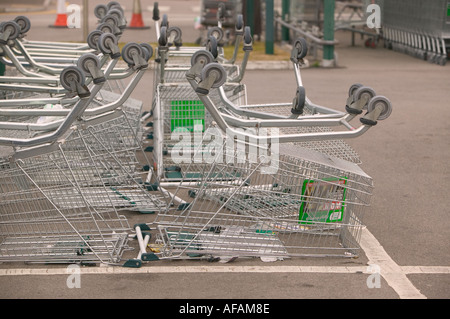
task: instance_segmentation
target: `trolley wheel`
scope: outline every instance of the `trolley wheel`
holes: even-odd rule
[[[348,93],[349,97],[353,96],[356,90],[363,86],[363,85],[359,83],[355,83],[354,85],[353,83],[349,89],[349,92]]]
[[[119,2],[115,1],[111,1],[107,3],[106,6],[108,10],[113,9],[111,8],[115,8],[117,7],[122,8]]]
[[[365,42],[365,46],[369,48],[376,48],[376,43],[375,39],[372,38],[368,38]]]
[[[124,10],[121,6],[120,4],[118,5],[113,5],[108,8],[108,13],[114,10],[118,10],[121,14],[121,17],[124,17]]]
[[[95,67],[99,68],[101,67],[100,62],[95,54],[90,53],[86,53],[84,54],[78,58],[77,63],[77,67],[81,69],[82,71],[86,73],[90,73],[89,68],[90,64]]]
[[[206,46],[206,49],[213,55],[214,59],[217,58],[218,54],[218,43],[217,38],[213,36],[209,36],[208,39]]]
[[[166,26],[162,26],[160,30],[160,36],[158,40],[158,44],[163,47],[167,45],[168,38],[167,37],[167,28]]]
[[[168,37],[172,37],[173,35],[173,42],[171,43],[168,44],[171,45],[175,43],[180,43],[181,41],[182,36],[182,32],[180,28],[175,26],[171,26],[173,27],[169,27],[167,30]]]
[[[236,20],[236,24],[235,26],[236,30],[240,30],[239,31],[243,30],[244,26],[243,16],[242,14],[238,14]]]
[[[244,29],[244,38],[243,36],[244,44],[247,45],[251,45],[253,40],[252,37],[251,32],[251,28],[248,26],[247,25]]]
[[[117,27],[119,26],[119,19],[114,15],[109,14],[109,11],[108,14],[104,16],[101,20],[101,23],[109,23]]]
[[[191,58],[191,66],[193,66],[197,63],[199,62],[203,64],[204,65],[206,65],[213,62],[214,60],[214,58],[211,52],[204,50],[199,50],[194,53]]]
[[[64,68],[62,72],[60,74],[60,81],[62,86],[67,90],[72,90],[74,86],[73,85],[73,84],[83,86],[85,83],[85,76],[82,70],[76,66],[69,66],[65,68]]]
[[[124,19],[124,15],[122,11],[117,8],[112,8],[114,9],[110,9],[107,14],[112,16],[116,18],[118,22],[118,25],[119,27],[122,26],[122,25],[121,21]]]
[[[4,39],[6,40],[4,44],[6,44],[7,40],[13,40],[17,38],[19,36],[21,28],[18,23],[17,23],[14,21],[7,21],[3,23],[2,26],[1,32],[4,33],[7,31],[10,31],[10,35],[9,35],[8,39]]]
[[[86,74],[90,75],[94,77],[94,76],[91,72],[90,67],[93,67],[99,69],[102,67],[98,58],[95,54],[91,53],[86,53],[79,57],[77,61],[77,67],[83,71]],[[94,84],[96,84],[101,83],[106,81],[105,77],[102,74],[101,78],[100,76],[94,78]]]
[[[113,53],[113,51],[110,47],[110,43],[107,42],[112,42],[113,45],[117,45],[117,38],[111,33],[103,33],[99,38],[97,44],[100,51],[104,54],[109,54]],[[119,54],[115,54],[112,58],[117,58],[120,56],[120,52]]]
[[[104,23],[101,23],[97,26],[97,30],[101,31],[103,33],[107,33],[114,34],[114,30],[113,25],[112,25],[109,23],[102,22]]]
[[[102,4],[98,4],[100,5],[95,6],[94,10],[94,14],[98,19],[102,19],[106,14],[108,10],[107,6]]]
[[[210,38],[211,36],[216,38],[217,42],[220,42],[223,38],[224,34],[223,30],[219,27],[215,26],[208,29],[207,37]]]
[[[143,53],[144,55],[142,48],[139,44],[131,42],[125,45],[122,50],[122,57],[125,62],[129,65],[134,65],[135,63],[133,58],[133,54],[138,54],[136,55],[144,56]]]
[[[390,101],[390,100],[383,96],[374,96],[369,102],[367,108],[368,112],[372,112],[375,108],[380,107],[382,107],[382,111],[379,116],[377,120],[382,120],[386,119],[391,115],[392,111],[392,105]]]
[[[297,56],[297,60],[303,59],[307,54],[308,50],[307,43],[305,39],[303,38],[297,38],[297,39],[294,43],[294,47],[296,50]]]
[[[96,50],[98,50],[98,41],[101,35],[103,34],[102,31],[98,30],[94,30],[89,33],[87,39],[87,43],[90,48]]]
[[[372,88],[364,86],[360,86],[354,93],[354,101],[356,101],[364,97],[367,97],[367,101],[368,101],[374,97],[376,96],[376,94],[374,90]],[[368,107],[367,106],[367,104],[366,104],[364,108]]]
[[[151,45],[147,43],[141,43],[140,45],[143,50],[144,55],[145,55],[144,57],[146,61],[150,60],[150,59],[153,55],[153,49]]]
[[[201,76],[202,81],[209,77],[210,76],[215,75],[216,78],[214,82],[211,87],[213,88],[217,88],[221,86],[226,82],[227,78],[227,74],[225,70],[221,64],[217,63],[209,63],[202,69]]]
[[[290,111],[294,114],[303,114],[303,110],[305,103],[306,99],[306,95],[305,88],[302,86],[298,86],[296,93],[296,95],[293,101],[293,109]]]
[[[31,23],[29,19],[25,16],[17,16],[14,20],[20,27],[21,28],[20,33],[25,33],[29,31],[31,27]]]
[[[161,28],[164,27],[168,28],[169,26],[168,18],[167,14],[163,14],[162,20],[161,23]]]

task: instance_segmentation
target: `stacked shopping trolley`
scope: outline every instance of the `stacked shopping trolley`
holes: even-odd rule
[[[307,52],[306,40],[299,38],[294,42],[291,53],[296,89],[290,101],[273,104],[248,104],[244,76],[252,45],[250,29],[244,25],[242,15],[236,15],[234,28],[235,50],[231,58],[224,55],[223,27],[220,20],[208,29],[207,39],[198,47],[183,47],[181,28],[169,25],[167,15],[160,17],[157,2],[153,11],[157,41],[155,50],[148,44],[128,43],[120,50],[118,42],[126,24],[120,5],[112,2],[95,7],[94,13],[99,20],[98,28],[90,33],[85,44],[58,43],[27,41],[25,34],[30,22],[24,16],[3,23],[0,30],[1,60],[16,74],[2,78],[0,112],[0,261],[103,263],[137,267],[144,261],[185,258],[189,259],[228,260],[247,257],[275,260],[300,256],[357,256],[364,214],[370,204],[373,188],[372,178],[361,169],[358,153],[347,144],[346,139],[359,137],[379,121],[388,118],[392,108],[389,100],[369,87],[357,83],[350,87],[345,109],[338,110],[315,104],[307,96],[300,70]],[[148,60],[155,57],[151,112],[142,116],[142,102],[131,98],[132,92],[148,67]],[[155,219],[130,226],[124,212],[154,213]],[[130,238],[137,239],[138,253],[136,258],[127,259],[122,256],[131,247]],[[236,63],[237,51],[242,47],[245,54],[240,64]],[[153,146],[144,148],[143,140],[152,141]],[[119,57],[126,63],[125,67],[119,66]],[[225,7],[219,5],[217,18]]]
[[[121,211],[159,212],[165,204],[163,196],[149,191],[145,184],[147,173],[142,170],[142,160],[137,157],[142,147],[141,102],[129,97],[148,67],[148,60],[154,55],[151,47],[128,42],[120,51],[117,40],[123,28],[123,13],[118,5],[113,2],[95,12],[104,12],[98,28],[90,34],[85,44],[27,41],[24,33],[31,27],[28,19],[22,16],[2,23],[1,36],[2,63],[6,64],[10,75],[1,78],[0,126],[0,261],[18,261],[56,263],[98,263],[121,264],[122,254],[129,249],[130,226]],[[118,66],[120,57],[127,63],[126,67]]]
[[[407,54],[429,62],[441,65],[445,65],[448,58],[448,52],[450,45],[450,3],[445,0],[426,1],[414,0],[403,0],[399,1],[385,0],[381,0],[377,1],[382,9],[382,25],[383,35],[386,45],[390,49]]]

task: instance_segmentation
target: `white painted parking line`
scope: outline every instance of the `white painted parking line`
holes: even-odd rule
[[[402,271],[407,274],[450,274],[450,267],[448,266],[401,266]]]
[[[152,266],[137,268],[129,268],[108,266],[104,267],[92,267],[80,268],[80,274],[86,275],[89,274],[144,274],[167,273],[256,273],[364,273],[368,267],[340,267],[318,266],[235,266],[231,265],[229,266]],[[59,267],[57,268],[34,268],[0,269],[0,276],[25,275],[64,275],[68,274],[68,269]]]
[[[450,266],[400,266],[395,263],[386,252],[375,237],[364,227],[361,239],[361,246],[369,260],[369,266],[273,266],[266,265],[246,266],[229,265],[213,266],[156,266],[156,263],[152,264],[147,264],[140,268],[128,268],[115,266],[83,267],[79,268],[79,273],[85,275],[94,274],[92,275],[139,274],[174,273],[180,274],[199,273],[275,273],[301,273],[352,274],[361,273],[371,275],[374,271],[370,269],[370,265],[377,265],[380,270],[380,274],[386,281],[391,288],[398,294],[400,298],[410,298],[419,299],[426,298],[409,280],[406,276],[408,274],[450,274]],[[67,275],[72,272],[66,267],[56,267],[54,268],[24,268],[0,269],[0,276],[24,276]]]
[[[144,274],[167,273],[318,273],[351,274],[359,273],[368,274],[373,274],[369,271],[367,266],[237,266],[233,265],[221,266],[154,266],[150,264],[140,268],[128,268],[111,266],[93,267],[81,267],[79,270],[82,275],[95,274]],[[56,268],[26,268],[0,269],[0,276],[40,275],[65,275],[69,273],[68,269],[64,267],[58,267]],[[450,274],[450,267],[435,267],[411,266],[400,268],[407,270],[400,272],[402,274]]]
[[[401,299],[422,299],[426,298],[411,282],[403,271],[401,267],[397,265],[387,253],[375,237],[369,232],[367,228],[364,228],[361,237],[361,246],[369,260],[369,264],[378,266],[382,276],[390,286],[394,289]]]

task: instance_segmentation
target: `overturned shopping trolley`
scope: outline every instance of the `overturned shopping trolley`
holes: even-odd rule
[[[174,205],[159,214],[156,222],[157,236],[155,241],[150,245],[158,258],[211,258],[260,257],[266,259],[287,258],[297,256],[357,256],[363,216],[370,203],[373,187],[371,178],[357,165],[343,160],[329,158],[320,153],[299,147],[280,145],[279,152],[276,157],[272,154],[269,161],[263,156],[254,157],[254,161],[241,158],[251,155],[252,144],[244,143],[239,148],[244,151],[239,153],[227,147],[209,164],[203,164],[202,178],[194,182],[187,180],[182,182],[171,195]],[[235,155],[228,154],[223,161],[218,159],[228,152]]]
[[[360,238],[364,214],[370,204],[373,187],[372,179],[357,164],[310,149],[285,143],[296,141],[329,140],[340,138],[358,137],[380,120],[387,119],[392,107],[386,98],[379,96],[371,98],[368,105],[357,100],[350,104],[345,119],[349,121],[362,113],[362,109],[367,105],[367,112],[360,119],[362,125],[358,128],[347,126],[347,131],[299,132],[292,134],[280,134],[278,130],[266,136],[257,135],[254,131],[238,129],[232,125],[237,118],[228,118],[218,110],[203,90],[195,90],[217,123],[209,132],[215,132],[214,142],[204,141],[191,151],[194,160],[187,164],[179,184],[173,188],[170,184],[165,185],[164,191],[168,193],[173,203],[159,214],[155,223],[158,235],[150,245],[152,259],[203,258],[211,259],[219,258],[227,260],[239,257],[260,257],[266,260],[299,256],[334,256],[353,257],[358,255]],[[342,124],[343,119],[323,118],[313,120],[314,125],[329,125],[335,121]],[[284,123],[301,125],[301,120],[284,119]],[[220,70],[220,66],[216,64],[216,71]],[[209,89],[204,84],[201,89]],[[190,83],[197,89],[195,82]],[[195,163],[196,158],[202,159]],[[210,84],[215,81],[207,80]]]

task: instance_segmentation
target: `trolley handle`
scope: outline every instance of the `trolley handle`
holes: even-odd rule
[[[116,101],[97,107],[90,107],[83,112],[87,116],[96,116],[110,112],[122,106],[127,100],[145,73],[145,68],[139,68],[124,90],[121,95]],[[0,116],[21,116],[25,115],[38,116],[66,116],[70,113],[70,109],[32,109],[28,110],[7,108],[9,109],[0,109]],[[47,130],[56,129],[62,121],[60,120],[45,124],[40,124],[20,123],[20,125],[14,124],[14,126],[9,129],[32,129],[35,127],[41,130]],[[49,100],[43,100],[44,104],[53,103],[68,104],[68,100],[53,99]],[[98,91],[98,86],[94,86],[91,91],[94,96]],[[149,53],[148,58],[150,58],[153,53],[153,49],[150,47],[147,49]],[[7,124],[0,122],[0,127],[8,128]],[[110,65],[105,72],[105,73],[109,74],[112,69]],[[76,102],[70,100],[70,104]],[[37,100],[34,104],[39,103]]]
[[[4,145],[16,147],[27,147],[50,143],[54,142],[68,131],[74,121],[80,117],[93,99],[95,95],[90,92],[88,88],[84,84],[84,75],[82,70],[75,66],[70,66],[65,68],[61,74],[61,83],[70,87],[80,98],[65,119],[57,129],[51,133],[37,137],[28,139],[10,138],[0,138],[0,145]]]
[[[155,2],[153,8],[153,14],[152,18],[154,21],[158,21],[160,19],[160,15],[159,6],[158,2]]]
[[[391,114],[391,106],[388,99],[384,97],[377,96],[370,100],[368,108],[368,112],[365,117],[361,119],[363,125],[358,128],[354,128],[348,124],[347,118],[354,118],[351,114],[344,115],[343,118],[326,118],[309,120],[303,121],[299,119],[257,120],[257,123],[242,119],[227,116],[223,114],[218,109],[208,95],[211,88],[219,88],[226,82],[226,72],[221,64],[215,63],[210,63],[203,68],[201,74],[201,79],[198,84],[194,78],[187,77],[188,81],[191,85],[216,122],[223,131],[230,130],[234,132],[237,131],[230,123],[231,121],[236,127],[249,126],[275,126],[294,127],[306,125],[311,126],[343,126],[347,128],[347,131],[337,131],[306,133],[300,133],[287,135],[281,135],[276,137],[281,143],[288,142],[295,142],[319,140],[328,140],[350,138],[354,138],[361,135],[371,127],[375,125],[377,119],[385,119]],[[258,137],[248,132],[238,132],[239,135],[258,139]]]
[[[231,82],[237,83],[241,82],[244,76],[250,53],[253,49],[253,39],[251,33],[251,29],[248,25],[244,27],[243,42],[243,46],[244,56],[242,60],[239,74],[234,78],[228,80]]]

